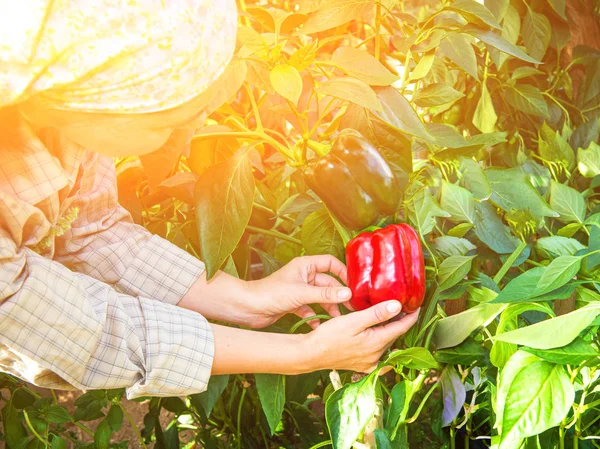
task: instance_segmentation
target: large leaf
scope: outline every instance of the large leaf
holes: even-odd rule
[[[505,90],[505,98],[510,105],[516,109],[525,113],[543,118],[549,118],[548,106],[541,92],[537,87],[527,84],[518,84],[513,87],[510,87]]]
[[[377,117],[401,131],[426,140],[432,140],[432,137],[425,127],[423,123],[406,98],[395,88],[390,86],[386,87],[375,88],[375,91],[382,107],[381,111],[373,111]]]
[[[309,18],[300,31],[301,33],[310,34],[331,29],[355,19],[364,16],[373,8],[374,4],[371,0],[332,0],[325,2],[320,2],[314,14]],[[310,8],[308,9],[301,9],[301,12],[306,12],[315,11],[315,9]]]
[[[385,362],[387,365],[398,365],[406,367],[410,369],[424,370],[427,369],[434,369],[438,368],[438,364],[431,354],[426,348],[420,347],[414,347],[392,352]]]
[[[575,239],[561,236],[553,236],[549,237],[542,237],[536,240],[536,247],[541,250],[546,252],[554,257],[569,255],[573,256],[579,251],[585,249],[585,246]]]
[[[461,222],[468,222],[474,225],[475,219],[475,201],[473,197],[473,194],[466,189],[455,184],[450,183],[444,180],[442,183],[441,196],[442,194],[440,203],[442,208],[449,213],[454,221]]]
[[[208,386],[206,391],[190,396],[190,400],[193,406],[198,409],[202,409],[207,417],[210,417],[213,408],[219,398],[227,386],[229,381],[229,375],[212,375],[209,380]]]
[[[344,385],[345,386],[331,394],[327,400],[325,412],[327,422],[333,443],[333,447],[337,449],[350,449],[372,417],[376,410],[375,391],[378,369],[358,382]]]
[[[430,84],[417,91],[413,97],[413,102],[420,107],[428,107],[437,106],[452,102],[460,98],[464,97],[464,94],[454,89],[446,83],[435,83],[434,84]]]
[[[588,178],[592,178],[596,176],[600,175],[600,145],[592,141],[587,149],[579,148],[577,154],[578,168],[582,175]]]
[[[438,267],[438,282],[440,291],[447,290],[455,285],[465,278],[471,269],[473,260],[475,256],[451,256],[444,260]]]
[[[585,329],[592,323],[597,315],[600,314],[600,304],[595,303],[591,303],[586,306],[564,315],[537,323],[512,331],[501,334],[494,337],[495,340],[528,346],[537,349],[548,349],[561,347],[569,344]]]
[[[577,285],[572,285],[562,286],[555,290],[546,293],[538,291],[537,286],[545,271],[545,267],[536,267],[528,270],[510,281],[495,298],[489,301],[493,303],[514,303],[532,301],[555,300],[565,299],[572,295]]]
[[[564,285],[575,277],[575,276],[580,270],[582,258],[578,256],[560,256],[560,257],[553,259],[549,265],[545,269],[536,286],[535,294],[540,295],[551,292]]]
[[[484,170],[478,162],[472,159],[466,158],[460,158],[460,170],[462,174],[461,184],[471,192],[475,198],[481,201],[489,199],[492,194],[492,190],[488,179]]]
[[[527,347],[523,347],[523,350],[533,354],[546,361],[558,364],[578,366],[587,361],[597,360],[600,356],[600,352],[595,345],[581,338],[577,338],[566,346],[541,350]]]
[[[433,243],[434,248],[447,256],[465,256],[468,252],[473,251],[478,248],[467,239],[451,236],[442,236],[435,239]]]
[[[564,367],[547,362],[538,360],[528,364],[518,371],[508,389],[503,410],[499,449],[511,449],[517,446],[521,439],[541,433],[560,424],[570,410],[575,394],[574,390],[569,377]]]
[[[475,233],[479,239],[495,252],[499,254],[510,254],[518,247],[520,240],[512,235],[510,228],[504,224],[489,201],[476,204],[476,208]]]
[[[442,349],[452,347],[460,344],[467,339],[472,332],[481,327],[487,326],[491,321],[507,307],[505,304],[486,304],[484,303],[468,309],[466,311],[439,320],[438,324],[434,332],[433,341],[438,349]]]
[[[317,89],[318,93],[348,101],[373,111],[382,111],[382,106],[373,89],[366,83],[357,79],[348,77],[336,78],[327,81]]]
[[[468,26],[465,30],[466,32],[479,39],[488,45],[517,58],[535,64],[540,64],[541,62],[523,52],[520,48],[506,40],[505,38],[491,31],[472,26]]]
[[[494,131],[498,117],[495,111],[491,96],[485,83],[484,83],[482,88],[480,97],[472,119],[473,125],[483,133],[490,133]]]
[[[287,64],[280,64],[273,68],[270,73],[270,80],[273,87],[276,92],[283,97],[291,101],[295,106],[297,104],[303,89],[303,81],[301,76],[297,69],[291,65]]]
[[[476,56],[472,45],[469,40],[465,35],[458,33],[450,33],[441,41],[439,49],[442,53],[467,73],[477,80],[478,78],[477,68],[478,69]]]
[[[466,398],[466,389],[455,367],[451,365],[447,365],[442,372],[439,380],[442,386],[443,403],[442,422],[443,427],[450,425],[458,415],[462,409]]]
[[[527,210],[540,222],[546,217],[555,217],[559,215],[551,209],[530,182],[528,178],[517,168],[509,169],[501,169],[491,168],[486,171],[493,193],[490,199],[501,208],[509,213],[512,210]]]
[[[265,415],[271,431],[271,435],[274,435],[277,427],[281,419],[285,403],[285,376],[278,374],[255,374],[256,385],[262,408]]]
[[[566,21],[567,20],[566,11],[566,0],[548,0],[548,2],[552,8],[562,19]]]
[[[302,227],[301,240],[307,254],[310,255],[330,254],[343,261],[344,249],[344,245],[342,239],[333,222],[329,213],[326,209],[322,209],[313,212],[306,218]]]
[[[459,345],[452,348],[437,350],[434,355],[435,359],[440,363],[456,365],[470,365],[485,358],[486,352],[483,346],[472,338],[469,338]]]
[[[370,85],[381,86],[386,86],[391,84],[398,80],[398,76],[392,73],[382,64],[370,54],[363,50],[352,47],[345,46],[336,49],[332,56],[332,61],[349,75],[358,79]]]
[[[209,168],[198,179],[195,190],[196,214],[202,254],[207,270],[207,278],[212,278],[235,248],[240,240],[249,221],[251,215],[255,189],[255,183],[248,154],[248,149],[242,149],[233,157]]]
[[[560,220],[566,223],[573,223],[571,222],[581,223],[585,220],[586,210],[586,203],[582,194],[576,190],[566,185],[553,181],[551,182],[550,197],[550,207],[560,215]]]
[[[552,32],[551,23],[545,15],[535,12],[526,3],[527,9],[523,24],[523,40],[529,54],[535,59],[542,60],[547,50]]]
[[[429,191],[425,188],[424,188],[415,194],[408,206],[411,213],[412,220],[418,230],[420,235],[425,235],[431,233],[437,222],[435,217],[448,217],[451,215],[442,209],[436,202]]]
[[[470,22],[483,26],[488,26],[494,28],[501,29],[501,28],[496,18],[487,7],[473,0],[456,0],[447,7],[448,9],[453,10],[459,13]]]

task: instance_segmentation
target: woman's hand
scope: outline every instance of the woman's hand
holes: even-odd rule
[[[255,281],[243,281],[219,271],[209,283],[203,274],[181,301],[179,306],[196,311],[211,319],[246,326],[257,329],[269,326],[288,313],[293,313],[304,319],[316,314],[309,304],[320,304],[333,318],[340,315],[338,304],[343,303],[350,309],[348,301],[351,297],[351,291],[327,272],[337,275],[343,282],[347,281],[346,266],[335,257],[327,255],[298,257],[276,272],[263,279]],[[319,320],[312,320],[308,324],[315,329],[319,324]]]
[[[333,318],[308,334],[292,335],[251,331],[216,325],[212,325],[215,342],[215,356],[211,374],[266,373],[294,375],[325,369],[341,369],[362,372],[370,372],[375,369],[382,355],[393,343],[397,338],[407,332],[417,322],[418,312],[407,315],[397,320],[393,320],[400,312],[401,307],[399,301],[387,301],[365,310]]]

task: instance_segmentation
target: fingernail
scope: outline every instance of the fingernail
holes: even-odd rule
[[[390,302],[387,306],[387,310],[391,313],[396,313],[400,312],[401,308],[401,304],[397,301],[392,301],[394,302]]]
[[[338,290],[337,294],[338,298],[343,299],[349,299],[351,296],[351,290],[348,288],[342,288]]]

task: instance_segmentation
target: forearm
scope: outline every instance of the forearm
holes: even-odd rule
[[[315,365],[317,358],[313,348],[308,347],[306,336],[302,335],[291,335],[252,331],[233,328],[212,324],[215,346],[215,351],[211,375],[226,374],[259,373],[294,375],[315,371],[320,368]]]

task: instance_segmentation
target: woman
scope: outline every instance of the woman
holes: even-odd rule
[[[205,391],[210,375],[257,372],[295,374],[321,369],[372,370],[383,352],[416,321],[417,313],[377,327],[400,313],[400,304],[393,300],[364,311],[341,316],[337,304],[348,302],[352,293],[327,272],[346,280],[346,268],[331,256],[299,257],[264,280],[246,282],[220,272],[207,283],[203,264],[179,248],[133,224],[128,213],[117,202],[115,171],[111,156],[152,152],[162,146],[176,128],[196,126],[205,113],[201,95],[225,68],[234,51],[237,14],[233,0],[23,0],[17,3],[0,1],[0,209],[0,369],[43,387],[65,389],[127,388],[127,397],[184,395]],[[289,312],[305,318],[314,314],[309,304],[321,304],[334,318],[305,335],[280,335],[211,324],[207,319],[262,329]]]

